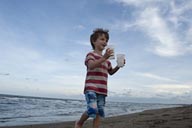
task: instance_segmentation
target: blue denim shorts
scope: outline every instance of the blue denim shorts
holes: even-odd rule
[[[87,102],[87,114],[89,117],[96,118],[96,115],[99,114],[99,116],[104,117],[105,117],[104,109],[105,103],[105,98],[106,96],[104,95],[95,93],[95,92],[88,91],[85,93],[85,97]]]

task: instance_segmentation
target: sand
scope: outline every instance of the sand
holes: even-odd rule
[[[100,128],[192,128],[192,105],[187,105],[189,106],[170,108],[157,109],[151,110],[147,110],[142,112],[131,114],[113,117],[110,117],[102,119],[101,123]],[[74,128],[74,121],[69,121],[71,122],[52,123],[48,124],[40,124],[32,125],[18,126],[4,127],[0,127],[1,128]],[[85,124],[83,128],[92,128],[92,120],[88,120]]]

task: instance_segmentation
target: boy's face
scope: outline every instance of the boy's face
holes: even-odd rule
[[[99,36],[95,42],[93,42],[95,47],[95,50],[103,51],[107,45],[107,40],[104,34],[103,34]]]

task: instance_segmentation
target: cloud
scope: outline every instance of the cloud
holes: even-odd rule
[[[154,74],[146,72],[142,73],[144,72],[137,72],[136,75],[142,76],[148,78],[158,80],[172,82],[179,82],[176,80],[172,79],[165,77],[164,77]]]
[[[156,85],[153,87],[152,88],[156,94],[167,95],[167,94],[175,96],[180,96],[188,94],[192,92],[192,85],[188,85],[174,84],[164,84],[160,85]]]
[[[191,34],[191,22],[189,19],[190,17],[190,13],[192,9],[192,2],[187,1],[178,3],[176,1],[172,0],[168,2],[168,1],[159,0],[155,1],[151,0],[146,0],[142,1],[138,0],[114,0],[117,2],[122,3],[127,6],[128,9],[130,5],[135,7],[137,9],[133,9],[133,10],[132,14],[136,14],[138,15],[133,15],[135,20],[136,21],[118,21],[116,25],[124,31],[129,30],[135,30],[132,28],[135,28],[140,31],[144,33],[149,37],[150,41],[150,45],[146,50],[151,52],[159,56],[170,57],[185,55],[185,54],[192,53],[192,49]]]
[[[180,40],[177,38],[177,34],[172,31],[169,27],[165,20],[161,17],[159,13],[159,9],[155,8],[147,8],[141,13],[140,18],[138,21],[138,24],[141,29],[146,32],[148,36],[152,39],[151,48],[150,50],[156,54],[162,56],[175,56],[183,54],[180,49],[182,47],[181,44]]]
[[[11,74],[9,73],[0,73],[0,75],[5,76],[9,76]]]
[[[138,6],[142,6],[146,5],[157,2],[158,2],[163,0],[154,0],[156,1],[152,0],[113,0],[120,3],[121,3],[125,5],[131,5]]]
[[[176,1],[172,0],[170,3],[171,9],[171,13],[177,16],[182,16],[183,18],[180,19],[184,20],[185,19],[186,20],[182,15],[187,11],[188,11],[192,10],[192,1],[187,1],[179,2],[177,5]]]
[[[81,30],[85,29],[85,26],[80,24],[76,26],[74,26],[75,31],[76,30]]]
[[[144,86],[139,88],[129,87],[129,89],[117,89],[116,92],[109,92],[110,98],[115,99],[121,101],[130,101],[145,102],[149,102],[170,103],[185,103],[189,104],[192,99],[192,85],[180,84],[157,84],[159,85],[155,85],[148,87],[144,87]]]
[[[77,43],[79,45],[89,47],[90,49],[90,42],[88,41],[84,41],[78,40],[73,42]]]

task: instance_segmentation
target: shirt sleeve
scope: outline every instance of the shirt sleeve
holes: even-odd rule
[[[87,66],[89,61],[91,60],[95,60],[94,55],[93,57],[93,53],[88,53],[85,59],[85,65]]]

